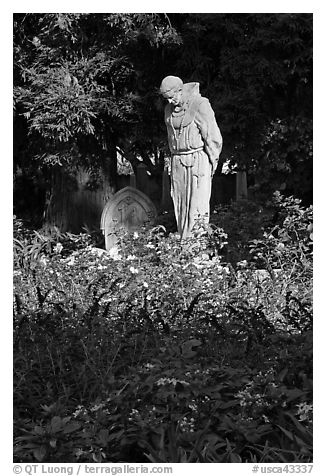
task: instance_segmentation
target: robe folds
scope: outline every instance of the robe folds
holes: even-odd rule
[[[173,201],[178,230],[181,240],[191,237],[194,226],[197,220],[209,223],[209,204],[211,192],[212,177],[217,166],[222,146],[222,137],[216,121],[214,112],[208,99],[201,96],[199,89],[199,83],[188,83],[183,86],[183,97],[185,101],[182,108],[175,108],[169,103],[165,109],[165,120],[168,136],[168,142],[171,155],[171,194]]]

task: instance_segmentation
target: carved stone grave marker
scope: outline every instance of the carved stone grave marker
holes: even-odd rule
[[[132,187],[128,186],[117,192],[106,204],[103,210],[101,220],[101,229],[105,237],[105,246],[108,251],[116,243],[119,230],[123,229],[131,232],[139,230],[142,226],[154,224],[157,213],[154,205],[150,199],[142,192]]]

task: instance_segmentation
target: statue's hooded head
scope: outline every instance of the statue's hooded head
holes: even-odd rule
[[[183,81],[179,77],[173,76],[168,76],[163,79],[160,88],[160,92],[163,97],[170,103],[174,106],[181,104],[182,100]]]

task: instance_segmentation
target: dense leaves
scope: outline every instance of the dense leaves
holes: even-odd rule
[[[109,14],[105,15],[93,14],[29,14],[15,16],[15,99],[18,110],[27,119],[28,131],[34,141],[40,141],[39,147],[44,150],[41,159],[47,161],[47,150],[70,150],[72,145],[77,145],[80,153],[92,152],[98,148],[106,149],[106,144],[112,141],[116,144],[119,136],[125,137],[126,128],[130,123],[134,124],[140,120],[139,68],[136,57],[132,57],[132,52],[144,43],[149,48],[157,48],[167,42],[179,41],[166,16],[157,14]]]
[[[187,81],[200,81],[202,94],[210,98],[224,138],[223,160],[248,171],[252,195],[258,199],[281,189],[289,198],[277,193],[267,206],[260,201],[235,203],[215,210],[210,229],[197,228],[195,239],[182,248],[167,215],[163,215],[155,229],[129,235],[122,233],[116,246],[106,253],[97,235],[28,230],[18,218],[14,224],[14,456],[16,462],[312,462],[312,209],[311,204],[312,122],[312,16],[308,14],[14,14],[14,161],[17,196],[25,204],[27,185],[44,191],[28,204],[32,211],[54,184],[48,171],[74,174],[80,165],[114,181],[116,151],[135,165],[141,156],[152,173],[160,173],[167,152],[162,103],[158,95],[159,82],[166,74],[175,74]],[[51,195],[51,207],[60,207],[58,195]],[[64,204],[64,187],[59,191]]]
[[[178,72],[188,79],[200,81],[204,91],[213,103],[224,137],[224,148],[229,158],[240,164],[250,164],[253,158],[259,156],[260,145],[271,122],[278,119],[288,121],[292,117],[312,118],[312,16],[305,14],[193,14],[186,17],[180,24],[184,50],[179,52],[179,58],[177,62]]]
[[[14,310],[15,460],[19,462],[122,462],[308,462],[312,460],[312,232],[311,228],[312,210],[303,208],[298,200],[275,195],[273,220],[267,219],[268,213],[261,213],[262,236],[248,242],[247,219],[251,209],[237,227],[238,236],[228,236],[216,225],[207,230],[198,229],[196,239],[181,247],[177,236],[167,233],[161,225],[148,232],[121,235],[119,243],[108,252],[94,246],[94,237],[28,232],[16,219],[14,272],[15,294]],[[221,257],[222,251],[240,238],[243,230],[243,246],[238,246],[232,256],[245,259],[231,263]]]
[[[226,160],[240,168],[245,167],[251,175],[250,182],[258,196],[270,194],[281,187],[284,193],[297,195],[308,204],[312,202],[312,16],[308,14],[127,14],[14,14],[14,31],[15,165],[24,174],[35,179],[36,186],[49,188],[50,183],[41,181],[35,170],[46,171],[49,166],[79,164],[101,168],[104,155],[115,159],[117,150],[135,166],[140,156],[152,173],[160,173],[167,150],[163,118],[163,105],[157,93],[162,77],[168,74],[180,75],[186,81],[200,81],[202,94],[210,98],[224,138],[224,145],[221,163]],[[17,187],[23,187],[27,183],[17,182]]]

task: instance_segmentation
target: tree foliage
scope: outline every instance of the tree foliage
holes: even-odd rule
[[[141,121],[141,101],[142,77],[136,52],[145,44],[148,49],[155,49],[169,41],[177,41],[177,35],[169,25],[167,17],[159,14],[35,14],[23,16],[18,14],[15,18],[15,96],[16,110],[26,119],[31,139],[43,153],[36,157],[47,163],[57,163],[68,162],[71,158],[71,147],[77,148],[81,155],[107,148],[110,143],[116,144],[124,141],[131,128]]]
[[[306,180],[306,195],[312,187],[312,153],[312,15],[306,14],[190,14],[180,26],[183,43],[177,63],[177,71],[187,79],[200,81],[203,93],[210,98],[217,115],[224,139],[223,156],[241,168],[245,167],[257,175],[257,183],[264,187],[271,181],[276,190],[281,184],[288,183],[290,192],[299,194],[303,191],[294,182]],[[282,178],[280,176],[279,161],[284,162]],[[267,180],[260,180],[265,173]],[[282,134],[278,124],[282,124]],[[295,181],[293,175],[298,177]]]
[[[153,173],[159,171],[167,152],[165,127],[162,120],[163,104],[157,92],[162,78],[169,74],[179,75],[183,81],[200,81],[202,94],[210,98],[224,139],[221,164],[225,159],[240,168],[245,168],[255,176],[255,189],[272,192],[280,188],[311,202],[312,184],[312,15],[308,14],[148,14],[129,13],[113,14],[14,14],[14,49],[15,155],[16,163],[25,170],[34,163],[43,166],[77,164],[100,167],[102,158],[117,149],[135,166],[140,155]],[[157,170],[150,159],[154,156],[158,165]]]

